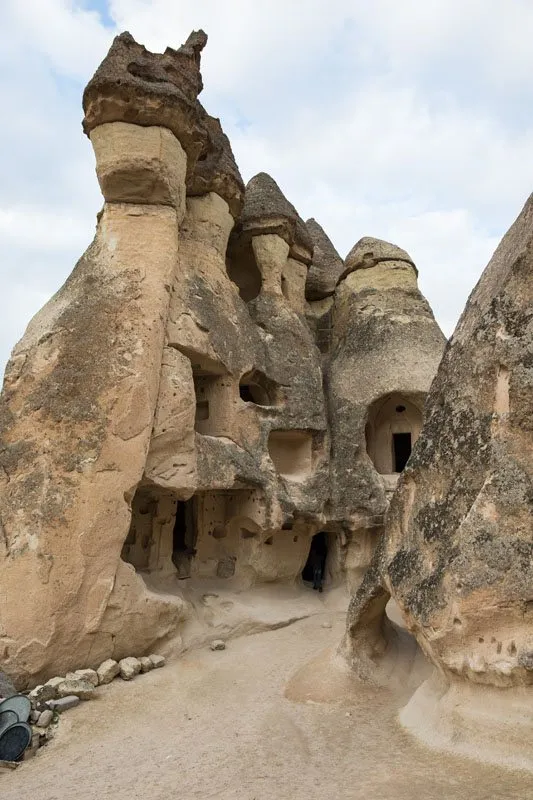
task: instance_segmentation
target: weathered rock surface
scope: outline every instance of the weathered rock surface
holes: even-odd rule
[[[120,673],[120,677],[124,680],[130,680],[132,679],[141,672],[141,665],[140,661],[136,658],[132,657],[128,657],[123,659],[119,662]]]
[[[95,687],[99,685],[99,678],[96,670],[90,669],[78,669],[73,674],[76,678],[87,681]],[[66,677],[69,678],[68,674]]]
[[[253,177],[246,186],[245,201],[240,221],[243,232],[257,234],[277,234],[289,244],[291,255],[310,263],[313,251],[313,242],[305,224],[294,207],[286,198],[273,178],[266,173],[262,172]]]
[[[84,130],[93,139],[93,131],[104,124],[122,122],[144,127],[155,126],[168,130],[181,144],[187,156],[187,185],[192,195],[215,191],[227,201],[234,216],[238,216],[243,203],[244,187],[227,138],[221,129],[220,122],[207,114],[197,99],[203,87],[200,66],[201,53],[207,42],[207,36],[203,31],[193,32],[185,44],[177,50],[168,47],[163,54],[151,53],[126,32],[116,37],[108,54],[85,89],[83,103],[85,113]],[[148,170],[145,177],[149,182],[152,178],[152,171]]]
[[[355,245],[346,261],[350,268],[337,286],[332,314],[331,353],[327,370],[327,379],[332,445],[330,519],[336,520],[351,532],[345,556],[353,587],[357,586],[369,564],[382,524],[388,501],[405,462],[399,463],[396,448],[406,439],[409,451],[420,433],[424,400],[444,350],[445,340],[427,302],[418,289],[416,269],[407,253],[386,242],[365,238]],[[355,266],[364,260],[364,270]]]
[[[87,680],[77,679],[70,679],[66,678],[57,688],[57,693],[60,698],[75,696],[82,700],[89,700],[93,698],[95,694],[95,687],[93,683]]]
[[[331,295],[342,267],[334,248],[315,222],[310,231],[272,177],[260,172],[245,188],[220,122],[207,114],[197,98],[202,88],[199,59],[207,37],[198,31],[180,48],[152,54],[126,33],[119,35],[84,92],[84,128],[95,151],[97,176],[105,199],[94,240],[65,284],[32,321],[9,361],[0,403],[0,582],[2,593],[0,652],[6,655],[2,665],[21,688],[82,665],[96,669],[100,685],[109,682],[120,670],[117,660],[171,643],[180,652],[182,629],[197,614],[191,603],[209,603],[188,593],[182,579],[222,581],[231,589],[249,588],[260,582],[300,580],[315,534],[321,532],[328,549],[327,583],[355,582],[372,549],[395,478],[378,457],[397,429],[414,438],[419,428],[420,406],[442,347],[442,338],[416,286],[416,272],[397,248],[373,242],[374,267],[350,273]],[[391,420],[395,404],[405,403],[404,422]],[[95,683],[94,674],[78,671],[75,679]],[[56,685],[43,691],[51,703],[59,691]],[[306,286],[321,298],[308,303]],[[365,423],[372,441],[365,455]],[[24,585],[24,615],[18,597]],[[153,667],[165,663],[150,656]]]
[[[155,668],[150,658],[146,656],[139,658],[139,662],[141,667],[141,672],[144,674]]]
[[[16,690],[14,685],[9,676],[0,670],[0,697],[5,698],[11,697],[12,695],[16,694]]]
[[[390,595],[394,598],[408,627],[437,671],[417,692],[402,714],[404,724],[433,745],[511,764],[533,765],[530,755],[533,739],[531,686],[533,682],[533,550],[532,529],[533,427],[533,195],[502,241],[473,292],[446,351],[428,397],[424,427],[391,504],[386,529],[372,566],[350,606],[344,651],[361,676],[370,677],[387,648],[387,625],[383,610]]]
[[[120,673],[120,668],[118,662],[112,659],[107,659],[98,667],[97,672],[98,681],[99,685],[105,685],[111,683],[114,678]]]
[[[316,219],[310,218],[305,223],[313,245],[313,258],[308,273],[306,283],[306,298],[311,301],[321,300],[333,294],[339,280],[345,269],[344,263],[331,241]]]
[[[152,654],[148,657],[154,669],[161,668],[165,665],[166,661],[164,657],[158,654]]]
[[[43,728],[47,728],[51,723],[53,719],[53,710],[47,709],[40,713],[38,719],[36,723],[37,727]]]

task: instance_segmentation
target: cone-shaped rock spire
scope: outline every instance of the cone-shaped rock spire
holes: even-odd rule
[[[344,264],[333,244],[316,219],[312,218],[306,221],[306,226],[314,245],[313,260],[308,273],[306,285],[306,296],[308,300],[318,300],[333,294],[340,275],[344,272]]]
[[[276,233],[284,239],[291,247],[291,256],[310,263],[313,251],[313,244],[305,224],[294,207],[286,198],[273,178],[266,173],[262,172],[253,177],[246,186],[245,201],[241,219],[243,230],[257,234]]]

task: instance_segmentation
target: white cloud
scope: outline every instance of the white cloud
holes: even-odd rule
[[[276,0],[265,3],[237,0],[110,0],[107,7],[119,30],[128,29],[151,50],[179,45],[192,29],[205,28],[210,38],[202,59],[205,88],[202,100],[211,113],[221,117],[245,179],[262,170],[270,172],[304,217],[314,216],[323,224],[343,256],[362,234],[390,239],[410,251],[420,270],[420,283],[446,332],[450,333],[470,291],[495,246],[520,209],[533,184],[533,89],[529,79],[533,66],[533,6],[529,0],[402,0],[307,0],[306,4]],[[5,122],[0,131],[3,182],[0,186],[0,364],[43,299],[57,289],[91,239],[100,199],[90,145],[80,131],[82,89],[110,45],[114,31],[105,26],[97,10],[105,0],[5,0],[0,10],[0,101]]]

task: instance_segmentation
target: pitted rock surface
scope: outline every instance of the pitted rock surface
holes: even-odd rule
[[[533,451],[533,197],[529,198],[521,213],[500,244],[472,294],[448,346],[426,402],[425,425],[392,502],[385,534],[372,568],[351,604],[348,626],[352,657],[357,661],[359,644],[368,639],[369,619],[375,628],[378,615],[371,613],[373,605],[383,608],[389,593],[394,598],[427,656],[449,676],[501,687],[533,683],[533,545],[532,541]]]
[[[340,277],[344,270],[344,264],[333,244],[319,223],[314,219],[308,219],[305,223],[313,244],[313,259],[307,275],[306,288],[306,296],[308,300],[317,300],[322,299],[333,294]]]

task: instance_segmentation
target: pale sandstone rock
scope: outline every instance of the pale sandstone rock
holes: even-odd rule
[[[95,153],[97,165],[97,174],[102,193],[108,202],[116,202],[167,205],[182,208],[185,202],[185,172],[186,164],[179,140],[166,128],[155,126],[147,127],[121,122],[114,122],[101,125],[92,130],[90,137]]]
[[[213,640],[210,644],[210,649],[213,651],[221,651],[226,649],[226,644],[223,640],[217,639],[218,640]]]
[[[141,671],[143,674],[148,672],[152,670],[154,666],[150,658],[145,656],[146,657],[141,657],[139,658],[139,662],[141,666]]]
[[[112,659],[107,659],[97,668],[97,673],[99,685],[105,685],[111,683],[114,678],[120,673],[120,668],[118,662]]]
[[[427,302],[418,289],[416,271],[408,254],[393,245],[365,237],[351,251],[351,259],[373,255],[363,269],[355,268],[354,262],[337,287],[332,312],[331,346],[332,355],[327,368],[332,448],[330,518],[339,521],[347,535],[346,545],[341,555],[349,575],[350,589],[356,589],[371,560],[375,544],[379,537],[388,503],[387,480],[396,481],[399,470],[395,461],[395,434],[405,434],[413,446],[421,430],[424,400],[444,350],[445,340]]]
[[[44,710],[46,711],[41,712],[36,723],[37,727],[42,728],[47,728],[51,723],[53,719],[53,711],[49,709]]]
[[[371,678],[386,652],[390,630],[384,611],[389,595],[395,599],[405,623],[437,670],[402,711],[403,724],[430,744],[480,758],[533,768],[532,743],[533,628],[530,621],[532,584],[531,491],[533,468],[531,355],[533,351],[531,312],[533,304],[533,200],[532,196],[503,239],[469,299],[436,375],[427,402],[425,423],[412,456],[393,497],[385,532],[363,584],[351,601],[343,651],[361,677]]]
[[[66,679],[57,687],[57,691],[59,698],[63,698],[73,696],[79,697],[80,700],[89,700],[93,698],[95,694],[95,686],[90,681],[79,679]]]
[[[131,657],[127,657],[120,660],[119,663],[120,673],[120,677],[124,680],[130,680],[132,679],[141,672],[141,664],[137,658]]]
[[[163,667],[165,665],[166,661],[164,657],[160,655],[156,654],[152,654],[148,657],[154,669]]]
[[[96,670],[90,669],[79,669],[72,674],[77,678],[87,681],[91,683],[96,687],[99,683],[99,678]],[[66,677],[69,678],[68,674]]]
[[[313,240],[301,218],[271,177],[262,172],[245,189],[220,122],[208,116],[196,98],[203,85],[199,67],[206,36],[198,31],[179,49],[153,55],[126,34],[119,35],[84,93],[85,128],[95,149],[97,174],[106,200],[94,241],[62,289],[33,320],[8,365],[0,406],[0,582],[4,598],[0,652],[10,652],[4,667],[23,686],[79,666],[154,648],[179,636],[184,620],[193,613],[177,578],[216,579],[235,589],[265,581],[296,582],[307,562],[313,534],[328,528],[328,583],[355,582],[370,556],[390,491],[362,455],[366,414],[381,392],[411,391],[421,404],[440,344],[430,312],[411,313],[410,303],[421,305],[412,264],[376,262],[369,286],[354,271],[332,296],[306,303],[305,291],[310,263],[330,287],[341,266],[324,233],[316,238],[322,248],[313,262]],[[371,356],[360,344],[370,303],[358,307],[358,297],[375,300],[375,369],[370,371]],[[401,338],[408,329],[404,350],[395,351],[387,338],[389,329]],[[97,670],[100,684],[111,680],[117,664]],[[413,380],[400,358],[415,349]],[[28,587],[22,617],[18,595],[20,585]],[[330,464],[331,431],[335,437],[335,464]],[[369,384],[353,386],[347,370]],[[333,382],[326,397],[325,378]]]

